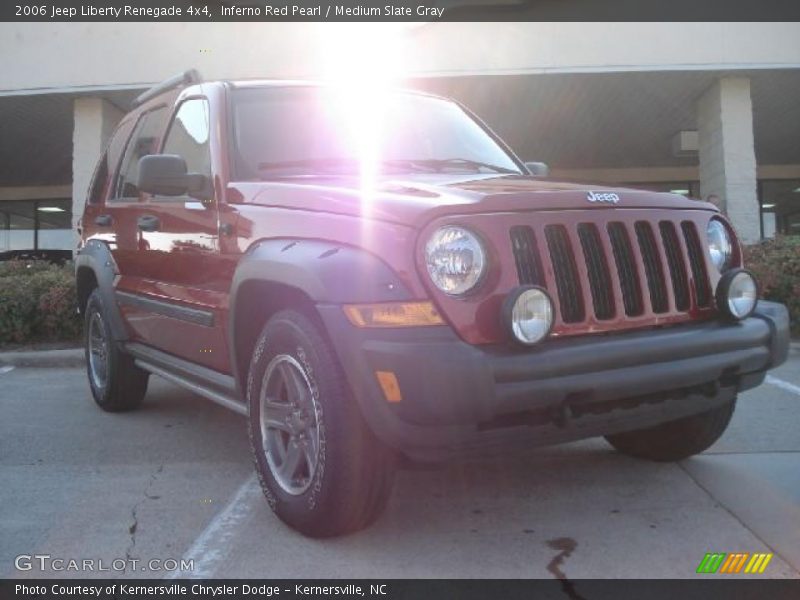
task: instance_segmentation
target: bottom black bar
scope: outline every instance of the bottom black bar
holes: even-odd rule
[[[518,600],[607,600],[643,599],[652,600],[706,600],[720,598],[734,598],[738,600],[779,600],[800,598],[800,580],[739,579],[735,576],[699,575],[695,580],[575,580],[563,579],[541,580],[429,580],[421,579],[399,580],[167,580],[102,580],[10,579],[0,580],[0,599],[75,600],[93,598],[101,600],[144,599],[228,600],[276,598],[292,599],[307,598],[323,598],[393,600],[433,599],[482,600],[487,599]]]

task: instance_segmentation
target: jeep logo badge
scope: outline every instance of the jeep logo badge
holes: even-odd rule
[[[620,200],[618,194],[614,193],[598,193],[591,191],[587,193],[587,200],[592,203],[597,202],[603,202],[617,204]]]

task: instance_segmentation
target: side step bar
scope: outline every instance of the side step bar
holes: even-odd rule
[[[244,416],[248,415],[247,405],[241,400],[237,398],[234,379],[228,376],[173,356],[142,344],[134,343],[128,343],[123,346],[125,351],[134,357],[135,364],[144,370],[160,376],[165,379],[235,412]]]

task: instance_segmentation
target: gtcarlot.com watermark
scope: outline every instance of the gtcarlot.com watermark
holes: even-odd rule
[[[49,554],[23,554],[15,557],[14,566],[19,571],[30,571],[34,570],[63,572],[130,572],[137,571],[170,572],[176,571],[189,572],[194,571],[194,559],[155,558],[146,560],[134,558],[118,558],[110,559],[82,558],[78,559],[74,558],[54,557]]]

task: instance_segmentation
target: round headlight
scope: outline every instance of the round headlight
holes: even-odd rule
[[[554,318],[553,304],[546,291],[541,288],[533,286],[525,286],[514,289],[507,297],[504,303],[503,312],[507,326],[516,341],[528,345],[533,345],[545,338],[549,333],[552,327]]]
[[[435,231],[427,243],[425,249],[425,257],[427,269],[431,279],[438,289],[449,295],[460,296],[472,290],[480,281],[486,268],[486,255],[482,244],[477,236],[465,228],[454,226],[446,226]]]
[[[758,288],[754,276],[744,269],[736,269],[727,273],[721,278],[717,288],[716,300],[719,310],[729,317],[740,320],[750,316],[756,307],[758,296]]]
[[[712,262],[720,272],[724,272],[730,265],[733,252],[732,240],[725,225],[720,221],[716,219],[712,219],[707,226],[707,237],[709,253]]]

